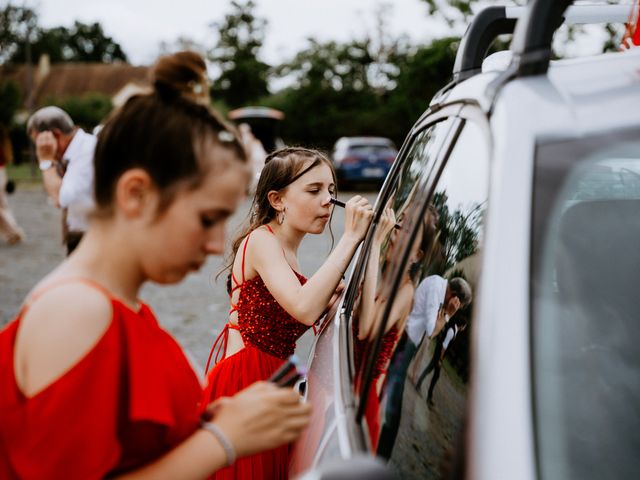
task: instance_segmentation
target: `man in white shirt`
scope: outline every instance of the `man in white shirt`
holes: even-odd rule
[[[406,335],[402,335],[398,343],[394,360],[394,366],[389,368],[391,374],[387,376],[388,388],[388,397],[385,409],[385,416],[381,431],[377,454],[383,458],[390,458],[399,426],[405,379],[411,363],[423,338],[434,338],[460,308],[470,304],[472,297],[472,289],[464,279],[458,277],[448,280],[438,275],[432,275],[422,280],[415,292],[413,307],[407,320]]]
[[[73,251],[88,228],[88,217],[95,206],[93,186],[94,178],[93,157],[97,141],[96,137],[75,126],[69,115],[58,107],[50,106],[36,111],[30,118],[27,124],[27,132],[36,145],[36,154],[43,177],[44,187],[54,204],[65,211],[63,234],[68,254]]]
[[[415,291],[413,308],[407,320],[407,333],[413,344],[417,346],[425,335],[430,339],[436,337],[454,314],[462,307],[470,303],[472,294],[470,286],[464,279],[457,277],[448,281],[437,275],[432,275],[423,279]]]

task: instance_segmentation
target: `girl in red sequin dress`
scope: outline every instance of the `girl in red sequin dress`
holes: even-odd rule
[[[202,403],[202,386],[178,344],[159,325],[150,308],[138,301],[138,293],[144,282],[175,283],[202,265],[207,255],[223,250],[225,221],[243,198],[249,177],[242,147],[235,136],[208,107],[205,61],[193,52],[183,52],[160,59],[154,70],[154,92],[133,97],[109,119],[100,134],[95,154],[97,212],[75,252],[36,286],[16,318],[0,331],[0,479],[36,478],[99,479],[127,474],[127,478],[203,478],[237,457],[292,441],[308,422],[310,408],[299,401],[299,394],[264,382],[208,407]]]
[[[344,233],[320,269],[308,280],[300,273],[297,255],[298,248],[305,234],[322,234],[330,219],[332,211],[331,197],[335,195],[336,179],[331,162],[319,152],[301,148],[284,148],[268,156],[256,189],[250,224],[233,245],[233,261],[231,265],[231,308],[228,324],[214,344],[212,352],[217,363],[208,374],[207,401],[232,394],[254,381],[267,379],[294,350],[296,340],[320,318],[336,293],[339,284],[357,246],[364,236],[374,212],[365,197],[355,196],[346,203]],[[288,477],[288,448],[281,448],[242,459],[231,467],[218,472],[216,479],[282,479]]]

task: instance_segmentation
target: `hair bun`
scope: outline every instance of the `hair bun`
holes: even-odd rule
[[[153,68],[152,75],[152,82],[156,91],[162,96],[170,98],[175,96],[179,96],[198,103],[209,104],[209,87],[206,72],[206,65],[201,55],[192,51],[184,51],[160,57]]]

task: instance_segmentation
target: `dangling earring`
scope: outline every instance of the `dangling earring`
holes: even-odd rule
[[[285,216],[286,208],[283,208],[283,210],[278,212],[276,218],[278,224],[281,225],[282,225],[285,219]]]

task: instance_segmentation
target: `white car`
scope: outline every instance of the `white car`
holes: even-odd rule
[[[326,319],[311,353],[304,392],[313,407],[312,425],[294,446],[290,474],[300,478],[390,478],[565,479],[640,478],[640,303],[637,299],[640,282],[640,49],[550,63],[550,45],[556,26],[563,22],[626,22],[631,5],[571,6],[569,0],[533,0],[524,8],[492,7],[477,16],[461,43],[452,82],[437,95],[409,133],[378,198],[374,223],[359,253],[342,302]],[[482,59],[494,38],[515,28],[510,62],[504,71],[481,72]],[[373,242],[385,206],[392,207],[400,227],[384,237],[381,244]],[[375,326],[369,339],[358,340],[358,332],[369,324]]]

